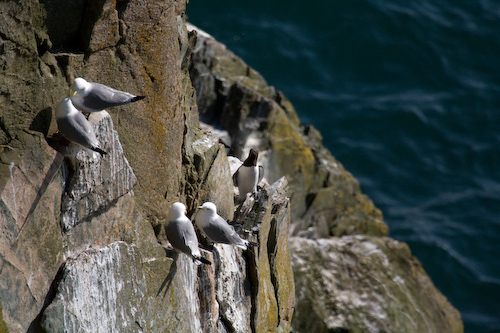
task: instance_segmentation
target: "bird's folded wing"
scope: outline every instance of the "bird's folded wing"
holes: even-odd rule
[[[83,100],[86,107],[91,108],[97,110],[105,109],[109,107],[121,105],[129,103],[134,96],[132,94],[114,89],[104,85],[96,83],[93,83],[91,88]]]

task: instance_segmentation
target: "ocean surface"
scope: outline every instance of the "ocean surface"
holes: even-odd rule
[[[438,288],[461,313],[467,332],[500,332],[500,98],[500,0],[336,0],[299,1],[295,0],[262,1],[190,0],[187,11],[189,21],[211,34],[262,74],[271,85],[284,92],[294,105],[303,123],[313,125],[321,131],[325,145],[333,154],[360,182],[362,189],[383,212],[393,238],[408,243]]]

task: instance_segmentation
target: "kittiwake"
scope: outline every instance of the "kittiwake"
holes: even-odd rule
[[[175,202],[170,209],[165,227],[167,238],[174,249],[190,256],[193,260],[197,260],[205,264],[211,264],[210,261],[202,257],[199,249],[197,236],[191,221],[185,214],[186,212],[186,208],[184,204],[180,202]]]
[[[78,145],[87,151],[92,157],[96,151],[102,156],[108,154],[101,149],[91,124],[89,122],[82,113],[75,108],[71,102],[70,98],[66,98],[58,104],[55,111],[56,121],[60,134],[70,141]]]
[[[131,103],[145,98],[145,96],[139,96],[131,94],[130,93],[117,90],[102,84],[89,82],[82,78],[76,78],[73,83],[70,90],[70,97],[75,107],[83,111],[90,112],[98,112],[107,108]]]
[[[206,235],[212,242],[235,245],[245,250],[250,246],[256,246],[258,244],[242,239],[235,231],[221,216],[217,214],[216,205],[211,202],[205,202],[201,207],[197,207],[200,209],[197,213],[195,219],[195,223]]]
[[[257,185],[262,179],[264,175],[264,171],[262,166],[257,166],[258,151],[255,149],[251,149],[247,158],[244,162],[233,175],[233,182],[234,186],[238,187],[239,191],[239,200],[245,200],[247,193],[257,194]]]

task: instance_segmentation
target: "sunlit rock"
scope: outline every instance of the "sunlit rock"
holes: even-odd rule
[[[101,148],[108,153],[102,157],[98,156],[93,157],[81,149],[75,157],[71,157],[71,167],[66,170],[68,180],[65,185],[65,192],[62,198],[62,208],[61,225],[64,232],[66,232],[92,215],[110,205],[120,197],[131,191],[137,180],[125,156],[117,133],[113,128],[113,123],[109,114],[105,111],[91,113],[88,120],[93,126],[97,137],[101,144]]]
[[[290,240],[297,295],[297,304],[293,321],[293,329],[302,332],[308,331],[325,332],[329,331],[392,332],[462,332],[463,328],[458,311],[452,307],[446,299],[435,287],[416,258],[412,257],[407,245],[385,237],[361,236],[346,236],[339,238],[312,240],[294,237]]]

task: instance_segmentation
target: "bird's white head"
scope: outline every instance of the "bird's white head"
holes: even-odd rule
[[[73,105],[70,99],[71,98],[66,98],[57,105],[55,110],[55,114],[56,118],[62,118],[73,112],[78,112],[78,111]]]
[[[198,207],[199,211],[196,214],[195,218],[195,222],[197,226],[203,229],[208,220],[213,217],[216,213],[216,205],[211,202],[205,202],[203,205]]]
[[[201,206],[201,210],[204,211],[209,212],[215,214],[217,213],[217,209],[215,204],[211,202],[206,202]]]
[[[86,89],[88,85],[88,83],[85,79],[78,77],[80,78],[75,78],[75,79],[72,84],[70,91],[70,96],[68,97],[72,97],[75,95],[79,92]]]
[[[186,214],[186,208],[184,204],[180,202],[175,202],[172,206],[170,210],[168,216],[168,221],[176,219]]]

